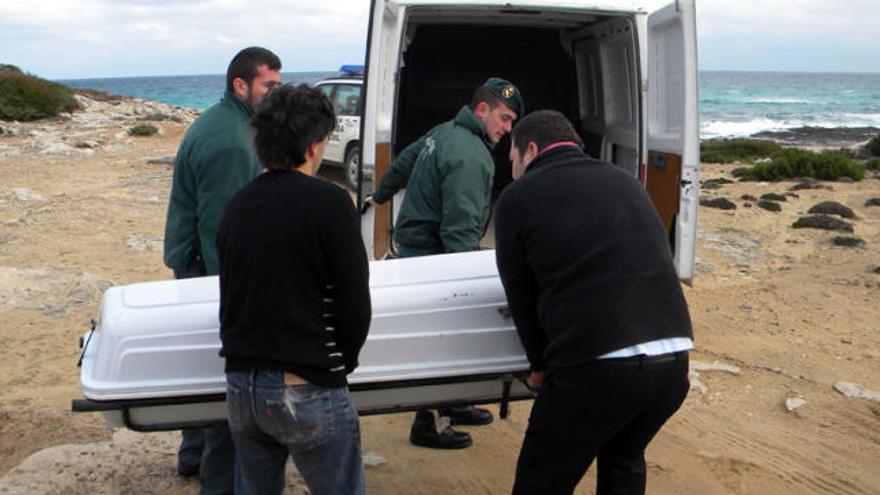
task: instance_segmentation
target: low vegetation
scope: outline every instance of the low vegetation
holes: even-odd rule
[[[156,126],[149,124],[137,124],[128,130],[129,135],[142,137],[145,136],[151,136],[156,134],[160,131]]]
[[[766,200],[761,200],[757,202],[757,206],[768,211],[777,212],[781,211],[781,207],[779,203],[774,201]]]
[[[737,208],[735,203],[726,198],[721,197],[719,198],[712,198],[714,199],[702,198],[700,201],[700,205],[702,206],[721,209],[724,210],[733,210]]]
[[[139,120],[144,121],[156,121],[154,122],[170,121],[178,123],[182,123],[182,119],[178,117],[173,115],[169,115],[162,113],[156,113],[154,114],[147,115],[139,118]]]
[[[835,236],[832,241],[834,245],[844,247],[861,248],[865,248],[866,244],[864,240],[860,238],[856,237],[848,236]]]
[[[865,162],[865,168],[868,170],[880,171],[880,157],[875,157]]]
[[[0,120],[11,120],[30,121],[48,117],[56,116],[63,112],[71,112],[81,107],[70,88],[64,85],[45,80],[23,72],[16,66],[0,64]]]
[[[867,143],[865,150],[869,156],[880,157],[880,134]]]
[[[761,195],[760,199],[766,201],[784,202],[787,201],[787,197],[783,195],[776,193],[767,193],[762,195]]]
[[[750,162],[756,159],[771,157],[783,150],[781,146],[772,141],[753,139],[716,139],[703,141],[701,145],[701,162],[708,163],[732,163],[737,161],[744,162]]]
[[[808,211],[808,213],[813,214],[837,215],[843,218],[851,219],[855,219],[856,216],[852,209],[836,201],[825,201],[812,206]]]
[[[865,173],[865,167],[855,162],[847,156],[836,151],[828,151],[817,153],[808,150],[792,149],[784,149],[773,157],[772,161],[759,164],[741,171],[740,176],[741,180],[770,181],[803,177],[810,177],[822,180],[837,180],[847,177],[855,181],[863,180]]]
[[[826,230],[830,230],[851,233],[854,231],[852,224],[838,219],[832,216],[820,214],[800,218],[792,224],[792,228],[808,228]]]

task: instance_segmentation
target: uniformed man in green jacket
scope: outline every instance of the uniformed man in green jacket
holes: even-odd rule
[[[220,215],[227,200],[244,185],[256,177],[262,170],[255,153],[250,119],[261,100],[280,84],[281,62],[275,54],[265,48],[251,47],[242,50],[233,58],[227,70],[226,90],[221,100],[198,117],[188,129],[176,156],[164,238],[164,263],[173,270],[176,279],[219,274],[219,263],[215,240]],[[201,494],[233,494],[234,448],[227,426],[198,429],[185,429],[178,457],[178,472],[185,477],[200,474]]]
[[[471,103],[462,107],[453,119],[437,126],[401,152],[384,175],[371,201],[383,204],[405,186],[406,193],[393,230],[398,256],[407,257],[478,250],[488,218],[495,166],[491,154],[492,149],[504,135],[511,131],[513,121],[524,113],[524,103],[519,90],[508,81],[493,77],[475,90]],[[473,442],[467,433],[456,431],[435,418],[431,411],[418,411],[409,437],[413,444],[433,448],[466,448]],[[451,425],[473,425],[490,423],[493,417],[489,411],[468,406],[442,410],[438,412],[440,418],[448,418]]]

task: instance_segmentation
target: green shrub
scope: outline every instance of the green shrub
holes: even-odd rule
[[[869,170],[875,170],[880,171],[880,157],[874,157],[866,162],[865,164],[865,168]]]
[[[737,161],[751,161],[758,158],[771,157],[783,149],[781,146],[771,141],[752,139],[716,139],[701,142],[701,162],[708,163],[731,163]]]
[[[178,123],[182,123],[182,119],[178,117],[173,115],[169,115],[161,113],[156,113],[141,117],[137,120],[146,121],[156,121],[154,122],[170,121]]]
[[[834,245],[844,247],[865,248],[866,242],[862,239],[857,237],[847,236],[835,236],[832,241]]]
[[[743,171],[741,176],[743,180],[752,180],[771,181],[801,177],[811,177],[821,180],[836,180],[842,177],[848,177],[856,181],[863,180],[865,173],[865,167],[858,164],[848,157],[836,151],[828,151],[817,153],[811,151],[795,149],[784,149],[774,157],[770,163],[760,164]]]
[[[787,201],[787,197],[783,195],[775,193],[768,193],[761,195],[760,199],[763,200],[768,201],[783,202]]]
[[[737,208],[735,204],[728,199],[723,197],[710,199],[706,198],[701,198],[699,203],[703,206],[725,210],[733,210]]]
[[[32,75],[23,73],[14,66],[0,65],[0,120],[17,120],[28,121],[57,115],[62,112],[69,112],[80,108],[79,102],[74,97],[71,89],[61,84],[45,80]]]
[[[129,129],[128,133],[133,136],[151,136],[157,134],[159,130],[156,126],[149,124],[139,124]]]
[[[869,156],[880,157],[880,134],[871,140],[866,146],[865,149]]]

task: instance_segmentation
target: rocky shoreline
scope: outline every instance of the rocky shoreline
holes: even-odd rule
[[[0,159],[30,152],[58,156],[90,156],[100,150],[109,151],[119,150],[133,141],[128,131],[132,126],[143,123],[172,122],[187,126],[199,115],[198,111],[138,98],[105,94],[87,91],[76,91],[74,95],[82,109],[52,118],[29,122],[0,122],[3,132],[0,136]],[[158,125],[160,134],[163,128]]]
[[[853,148],[861,146],[880,134],[880,128],[872,127],[838,127],[830,128],[805,126],[781,131],[763,131],[751,135],[752,138],[772,140],[780,145],[810,149],[835,148]]]

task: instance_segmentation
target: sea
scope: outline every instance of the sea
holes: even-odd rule
[[[780,131],[808,127],[832,129],[862,127],[880,127],[880,73],[735,72],[731,71],[702,71],[699,75],[700,107],[700,134],[702,139],[741,137],[747,137],[763,131]],[[224,86],[225,75],[186,75],[181,76],[139,77],[64,80],[58,81],[73,87],[95,89],[114,94],[138,97],[180,106],[202,110],[217,102]],[[333,72],[291,72],[281,74],[284,82],[312,84],[337,73]]]

